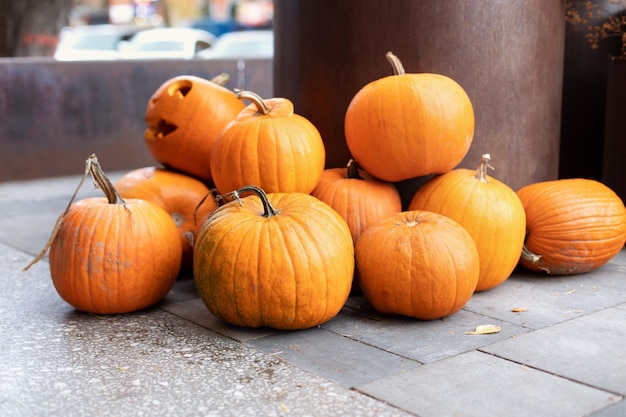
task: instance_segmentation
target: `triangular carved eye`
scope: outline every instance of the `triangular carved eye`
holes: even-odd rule
[[[168,96],[176,96],[180,98],[184,98],[192,89],[192,83],[190,80],[182,79],[171,84],[168,89]]]

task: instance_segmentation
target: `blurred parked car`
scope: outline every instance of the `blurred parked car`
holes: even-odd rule
[[[128,41],[121,45],[119,57],[125,59],[156,59],[160,58],[179,59],[191,59],[195,57],[198,52],[205,50],[211,47],[216,40],[215,36],[209,32],[203,30],[190,28],[156,28],[143,31],[138,33]]]
[[[60,61],[91,60],[111,60],[118,58],[118,47],[121,42],[127,41],[135,34],[140,31],[140,27],[130,26],[119,26],[106,24],[104,25],[89,25],[63,28],[60,33],[60,39],[55,51],[54,58]]]
[[[269,30],[249,30],[245,31],[229,32],[220,36],[212,47],[196,54],[199,58],[210,59],[273,58],[274,52],[274,38],[273,31]]]

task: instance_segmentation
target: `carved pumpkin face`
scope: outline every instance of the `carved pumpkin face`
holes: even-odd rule
[[[235,118],[245,105],[234,93],[216,82],[193,76],[179,76],[168,80],[157,89],[148,102],[145,119],[148,126],[145,132],[145,143],[156,161],[172,169],[177,170],[206,181],[211,179],[210,163],[212,146],[223,127]]]

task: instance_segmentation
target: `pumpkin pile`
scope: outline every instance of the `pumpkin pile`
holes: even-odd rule
[[[98,249],[111,243],[95,227],[82,234],[72,232],[74,211],[91,209],[96,203],[75,203],[58,226],[58,236],[52,240],[51,273],[59,294],[78,309],[103,313],[130,311],[153,304],[169,290],[179,270],[192,270],[197,290],[209,312],[231,324],[247,327],[269,327],[288,330],[303,329],[323,324],[339,312],[352,292],[360,291],[380,313],[403,315],[423,320],[440,319],[461,310],[476,291],[487,291],[503,283],[517,266],[551,274],[571,275],[591,271],[607,263],[626,243],[626,207],[616,194],[598,181],[576,179],[534,183],[515,191],[489,174],[491,156],[485,153],[475,169],[458,168],[472,144],[476,122],[470,97],[456,81],[442,74],[406,73],[400,60],[391,52],[386,55],[394,74],[367,83],[355,95],[345,111],[345,140],[352,157],[344,167],[327,167],[324,141],[313,123],[297,113],[288,98],[263,98],[251,91],[230,91],[223,86],[223,77],[210,81],[191,76],[176,77],[165,82],[147,102],[145,143],[159,166],[138,168],[126,174],[114,185],[101,184],[118,216],[157,223],[136,228],[141,235],[116,236],[132,247],[132,258]],[[422,176],[428,179],[413,195],[405,211],[395,183]],[[93,280],[106,281],[99,273],[114,276],[117,306]],[[145,201],[155,214],[135,214],[136,206]],[[138,275],[131,290],[121,273]],[[146,257],[163,261],[145,269]],[[130,290],[138,292],[137,302],[128,303]],[[90,248],[68,256],[71,247]],[[144,241],[147,248],[132,246],[130,241]],[[117,230],[125,231],[130,225],[115,223]],[[89,298],[105,299],[103,306]]]

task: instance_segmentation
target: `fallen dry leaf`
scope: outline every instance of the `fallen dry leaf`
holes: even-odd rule
[[[527,311],[529,309],[522,307],[518,307],[514,308],[510,311],[518,313]]]
[[[465,334],[475,335],[490,334],[497,333],[501,331],[501,327],[497,325],[493,325],[489,324],[487,325],[483,325],[477,326],[475,330],[469,332],[465,332]]]

